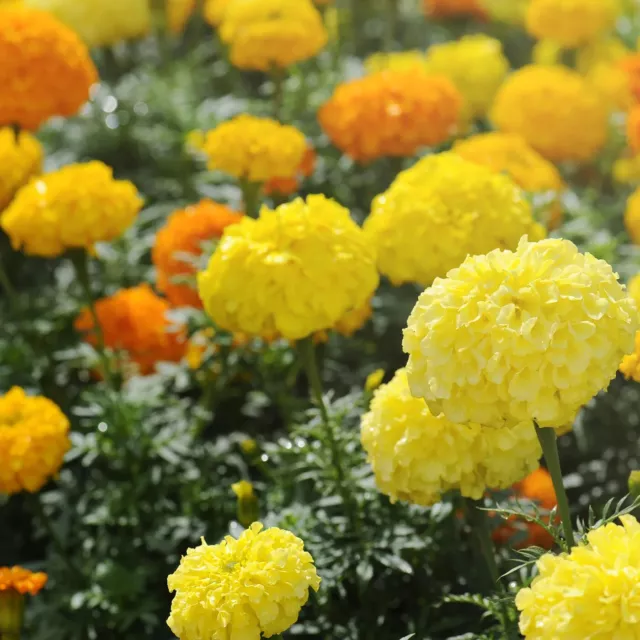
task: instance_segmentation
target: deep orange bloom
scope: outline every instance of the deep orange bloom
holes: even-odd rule
[[[170,215],[166,223],[157,233],[152,254],[152,259],[157,271],[157,287],[174,306],[189,306],[202,309],[202,303],[195,287],[195,275],[197,270],[191,258],[195,259],[203,253],[203,242],[219,239],[227,225],[239,222],[243,216],[225,206],[208,199],[204,199],[198,203],[181,210],[176,211]],[[194,285],[174,282],[179,278],[188,278],[194,276]]]
[[[16,124],[25,129],[34,130],[52,116],[72,116],[89,97],[89,89],[99,78],[86,46],[76,33],[46,12],[17,5],[11,5],[0,9],[0,76],[0,126]]]
[[[446,141],[455,131],[462,103],[460,94],[451,81],[445,77],[429,75],[422,71],[412,69],[408,71],[383,71],[339,85],[331,98],[319,111],[320,124],[335,146],[355,160],[363,163],[387,156],[404,157],[414,155],[421,147],[431,147]]]
[[[627,138],[629,145],[636,153],[640,153],[640,105],[639,105],[632,108],[628,114],[627,123]]]
[[[264,191],[266,195],[270,195],[277,194],[283,196],[288,196],[297,192],[301,183],[302,179],[309,177],[314,173],[317,155],[313,147],[309,146],[306,151],[299,166],[298,176],[279,178],[273,178],[267,181],[264,185]]]
[[[480,0],[424,0],[424,7],[426,15],[438,18],[446,18],[460,16],[472,16],[482,19],[486,18],[487,14]]]
[[[620,59],[617,64],[625,71],[628,76],[631,90],[635,100],[640,102],[640,53],[634,53]]]
[[[156,363],[161,361],[176,362],[182,360],[186,347],[186,338],[184,328],[175,326],[167,316],[170,306],[168,302],[155,294],[149,285],[143,284],[138,286],[121,290],[111,296],[97,301],[96,308],[98,319],[104,335],[105,346],[115,350],[127,351],[129,357],[137,366],[141,374],[145,375],[154,371]],[[86,333],[86,340],[91,344],[96,345],[92,315],[88,309],[84,309],[74,323],[76,330]]]
[[[35,595],[42,589],[46,583],[48,578],[46,573],[40,572],[34,573],[19,566],[11,567],[0,567],[0,592],[11,590],[16,591],[21,594],[27,594]]]
[[[549,511],[557,505],[556,495],[551,477],[548,471],[541,467],[527,476],[520,482],[515,484],[513,489],[517,497],[528,499],[537,503],[541,509]],[[518,521],[512,516],[508,521],[493,532],[493,538],[496,543],[506,544],[517,532],[526,531],[526,538],[517,542],[514,546],[518,548],[524,548],[530,546],[537,546],[547,549],[553,548],[554,540],[547,531],[538,523]]]

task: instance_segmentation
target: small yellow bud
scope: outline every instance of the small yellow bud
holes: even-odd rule
[[[248,455],[252,454],[256,451],[258,447],[257,442],[253,439],[248,438],[240,441],[240,447],[243,452]]]
[[[382,382],[384,377],[385,373],[384,369],[379,368],[367,376],[365,384],[365,390],[370,392],[378,388]]]
[[[231,485],[232,490],[239,500],[249,499],[255,496],[252,483],[245,480],[243,480],[238,482]]]
[[[635,498],[640,497],[640,470],[635,470],[630,473],[628,480],[629,493]]]
[[[247,527],[258,520],[259,514],[258,501],[253,489],[253,483],[243,480],[231,485],[232,490],[238,498],[237,511],[237,516],[238,520],[243,526]]]

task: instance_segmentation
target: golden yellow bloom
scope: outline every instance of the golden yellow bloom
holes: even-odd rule
[[[431,410],[459,423],[475,422],[493,427],[508,426],[535,419],[541,427],[562,427],[572,422],[579,409],[601,390],[607,387],[624,355],[632,350],[634,336],[640,325],[640,318],[634,301],[627,295],[609,264],[588,254],[581,254],[572,242],[557,239],[529,242],[523,237],[516,251],[493,251],[487,255],[473,256],[422,293],[411,314],[404,332],[403,349],[409,356],[407,371],[412,394],[425,399]]]
[[[491,104],[498,89],[504,80],[509,69],[509,64],[503,53],[500,41],[482,34],[466,35],[458,40],[430,46],[426,54],[426,68],[428,72],[437,75],[442,75],[450,79],[462,95],[464,99],[463,115],[467,120],[485,115]]]
[[[218,326],[226,330],[270,338],[280,336],[293,340],[301,339],[315,332],[331,328],[350,310],[363,306],[377,288],[378,276],[375,266],[375,251],[360,228],[353,222],[347,209],[321,195],[310,195],[306,201],[298,199],[272,210],[263,207],[257,220],[247,218],[227,228],[206,269],[198,278],[199,292],[207,312]]]
[[[548,39],[556,41],[566,47],[575,47],[593,40],[602,33],[612,28],[616,18],[620,11],[620,6],[618,0],[530,0],[526,15],[526,26],[529,33],[539,39]]]
[[[8,128],[0,128],[0,212],[9,204],[20,187],[27,183],[30,178],[40,173],[44,154],[43,148],[35,137],[25,131],[20,132],[17,138],[13,130]]]
[[[113,180],[111,168],[97,161],[70,165],[50,174],[34,179],[21,189],[0,220],[0,225],[8,235],[14,248],[23,250],[26,254],[47,257],[57,257],[69,249],[78,248],[91,249],[95,243],[111,241],[118,237],[131,225],[143,203],[131,181]]]
[[[455,153],[443,153],[423,158],[412,167],[398,175],[388,190],[374,199],[371,213],[365,222],[364,229],[371,244],[378,249],[378,269],[396,285],[414,281],[427,287],[437,277],[456,267],[470,254],[484,253],[495,248],[515,248],[523,234],[532,233],[544,235],[532,218],[531,209],[522,192],[509,177],[463,159]]]
[[[218,170],[240,179],[244,179],[251,182],[262,183],[274,178],[295,178],[307,150],[307,145],[304,135],[293,126],[282,125],[272,119],[255,117],[247,114],[243,114],[220,124],[214,129],[203,134],[198,132],[189,136],[188,144],[207,155],[209,170]]]
[[[533,148],[552,161],[574,160],[585,161],[592,159],[604,145],[607,135],[607,105],[579,74],[562,66],[529,65],[513,73],[500,88],[490,115],[499,130],[521,135]]]
[[[417,70],[404,71],[384,71],[339,85],[330,100],[323,105],[318,114],[320,124],[335,146],[358,162],[365,163],[386,156],[397,157],[412,156],[423,147],[435,146],[444,142],[455,132],[462,102],[459,92],[447,77],[433,76]]]
[[[237,539],[228,536],[217,545],[208,545],[203,541],[199,547],[188,549],[178,568],[168,579],[169,590],[176,592],[167,624],[180,640],[226,640],[231,638],[259,640],[262,636],[269,637],[284,632],[295,623],[308,597],[309,589],[318,590],[320,583],[311,555],[304,550],[303,542],[292,533],[275,527],[263,530],[263,524],[255,523]]]
[[[212,27],[217,28],[221,23],[224,17],[225,11],[232,0],[204,0],[203,14],[205,19]]]
[[[635,101],[627,74],[618,66],[610,63],[609,63],[602,63],[592,67],[585,75],[585,79],[592,89],[599,97],[609,112],[624,112],[630,109]]]
[[[97,80],[97,72],[86,47],[74,32],[47,12],[25,7],[9,5],[0,9],[0,87],[0,126],[17,125],[25,129],[34,130],[52,116],[73,116],[89,97],[89,89]]]
[[[634,350],[632,354],[625,355],[619,367],[619,371],[624,375],[626,379],[632,379],[637,382],[640,382],[640,332],[637,332],[635,338]]]
[[[65,416],[53,402],[41,396],[29,397],[20,387],[15,387],[0,398],[0,493],[13,494],[21,491],[36,492],[53,476],[57,473],[62,464],[64,456],[70,445],[68,434],[69,430],[69,422]]]
[[[321,15],[311,0],[244,0],[229,3],[223,13],[220,33],[222,40],[230,46],[231,63],[240,68],[269,71],[276,67],[283,68],[315,56],[327,44],[328,36]]]
[[[634,244],[640,244],[640,187],[634,191],[634,193],[628,198],[624,218],[625,227]]]
[[[537,561],[538,574],[529,588],[522,589],[517,595],[516,604],[520,612],[520,630],[527,640],[570,640],[583,639],[614,640],[638,638],[640,606],[640,525],[632,515],[620,516],[621,525],[609,523],[589,532],[585,543],[573,548],[569,554],[556,555],[546,554]]]
[[[481,0],[481,4],[488,14],[491,19],[509,24],[518,25],[523,25],[525,21],[526,12],[530,0]]]
[[[385,369],[379,368],[374,371],[367,376],[365,383],[365,390],[371,392],[378,388],[382,382],[385,374]]]
[[[22,595],[28,594],[35,595],[45,586],[48,578],[47,574],[42,572],[32,572],[19,566],[13,566],[11,567],[0,567],[0,592],[12,590]]]
[[[539,198],[534,198],[534,206],[539,199],[542,207],[547,213],[547,224],[549,228],[555,228],[561,223],[562,215],[559,194],[566,187],[557,168],[534,150],[524,139],[517,135],[497,132],[483,134],[479,134],[457,142],[453,148],[454,152],[469,161],[486,166],[496,172],[507,174],[521,189]]]
[[[406,51],[386,53],[382,52],[375,53],[371,55],[365,60],[364,65],[367,73],[375,73],[388,70],[395,71],[406,71],[420,69],[424,70],[426,66],[426,58],[425,53],[417,50]]]
[[[463,496],[478,499],[489,489],[506,489],[538,467],[541,451],[532,421],[521,422],[512,430],[485,428],[477,424],[455,424],[442,415],[437,417],[432,414],[423,400],[411,395],[405,370],[398,370],[393,379],[375,392],[369,412],[363,416],[361,426],[361,439],[375,474],[378,489],[394,501],[400,499],[427,506],[438,502],[446,491],[459,490]]]

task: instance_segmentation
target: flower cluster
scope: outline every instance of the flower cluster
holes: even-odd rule
[[[75,114],[89,96],[89,89],[97,80],[97,73],[86,47],[75,33],[47,12],[20,6],[10,5],[0,9],[0,58],[3,62],[0,66],[0,85],[2,89],[0,97],[0,126],[16,125],[29,130],[37,129],[43,122],[53,116],[69,116]]]
[[[520,612],[520,631],[527,640],[572,640],[578,638],[632,638],[637,635],[640,606],[640,570],[638,560],[640,556],[640,525],[633,516],[625,515],[620,518],[622,525],[609,523],[587,533],[586,542],[572,549],[570,553],[558,556],[546,554],[537,561],[538,574],[529,588],[522,589],[517,595],[516,604]]]
[[[203,243],[219,239],[227,226],[242,220],[242,215],[233,211],[227,207],[207,199],[196,204],[174,212],[169,216],[166,223],[157,233],[151,257],[157,273],[157,287],[167,298],[172,305],[200,307],[201,303],[195,286],[196,260],[203,253]],[[184,280],[193,277],[193,283],[177,281]]]
[[[141,374],[145,375],[153,372],[157,363],[162,361],[177,362],[181,360],[186,350],[186,339],[183,327],[174,325],[167,316],[170,306],[167,301],[157,296],[147,284],[121,290],[109,297],[97,301],[95,306],[98,319],[106,347],[125,352]],[[93,345],[98,344],[93,317],[89,309],[84,309],[76,319],[75,329],[86,334],[86,340]]]
[[[44,397],[29,397],[20,387],[15,387],[0,398],[0,493],[13,494],[21,491],[36,492],[58,471],[62,464],[64,456],[70,445],[68,434],[69,430],[69,422],[56,404]]]
[[[282,125],[274,120],[243,114],[221,124],[204,134],[197,132],[189,137],[189,144],[207,155],[209,170],[219,170],[236,178],[258,183],[263,183],[272,179],[295,178],[307,150],[307,143],[302,133],[292,126]]]
[[[412,394],[425,399],[432,412],[443,412],[450,420],[461,423],[476,422],[493,427],[512,426],[524,420],[536,420],[541,427],[564,428],[573,421],[578,410],[598,392],[607,387],[624,355],[632,350],[634,336],[640,322],[635,303],[625,293],[610,265],[588,254],[581,254],[570,241],[553,239],[532,243],[523,238],[516,251],[493,251],[487,255],[468,257],[463,264],[421,294],[410,316],[404,333],[403,348],[409,355],[407,371]]]
[[[503,53],[500,41],[482,34],[463,36],[460,40],[430,46],[426,54],[426,70],[435,75],[442,75],[450,79],[464,97],[463,115],[465,120],[484,116],[493,102],[495,94],[505,78],[509,69],[509,64]]]
[[[361,440],[374,471],[378,488],[393,500],[404,500],[423,505],[431,505],[441,500],[443,494],[451,490],[459,490],[463,496],[479,500],[488,488],[505,489],[537,467],[541,452],[533,425],[525,421],[512,430],[484,428],[477,424],[455,424],[442,415],[434,416],[423,401],[411,395],[405,370],[399,370],[391,381],[376,390],[368,413],[362,417]]]
[[[494,171],[506,174],[523,190],[533,195],[539,195],[544,200],[550,193],[548,228],[556,228],[562,220],[562,212],[559,200],[559,194],[564,188],[563,180],[557,168],[538,153],[519,135],[497,132],[492,132],[473,136],[455,143],[453,150],[459,155],[469,161],[486,166]]]
[[[374,74],[339,85],[331,98],[320,110],[318,115],[320,124],[335,146],[355,160],[362,162],[368,162],[384,156],[413,156],[420,148],[435,146],[447,140],[455,131],[462,104],[461,96],[449,79],[412,69],[407,71],[386,71]]]
[[[221,15],[220,34],[223,41],[229,45],[231,62],[239,68],[269,71],[276,67],[283,68],[314,56],[325,46],[328,36],[320,14],[311,0],[245,0],[241,2],[229,2]]]
[[[263,207],[257,220],[247,218],[227,228],[205,271],[198,278],[199,292],[207,312],[218,326],[224,329],[270,339],[278,335],[295,341],[315,332],[331,328],[350,310],[360,307],[370,298],[379,283],[375,264],[375,252],[362,230],[353,222],[347,209],[321,195],[311,195],[305,201],[298,199],[273,210]]]
[[[20,187],[27,183],[30,178],[40,173],[44,154],[42,147],[35,137],[25,131],[16,136],[12,128],[0,128],[0,165],[3,169],[0,173],[0,212],[4,209],[11,201]]]
[[[317,591],[320,583],[311,555],[304,550],[303,542],[292,533],[275,527],[266,529],[259,523],[254,523],[236,539],[228,536],[217,545],[207,545],[204,539],[199,547],[188,549],[178,568],[168,579],[169,590],[176,592],[167,623],[175,635],[183,640],[223,640],[227,638],[251,638],[270,637],[285,631],[296,622],[301,609],[307,601],[310,588]]]
[[[616,18],[620,11],[619,0],[530,0],[526,15],[526,25],[528,32],[537,38],[552,40],[565,47],[575,47],[586,43],[596,38],[602,33],[612,28]]]
[[[32,572],[20,566],[14,566],[12,567],[0,567],[0,592],[12,590],[20,594],[25,594],[36,595],[45,585],[48,579],[47,574],[40,572]]]
[[[388,190],[373,201],[371,214],[365,222],[364,229],[372,244],[377,248],[379,270],[395,284],[414,282],[427,286],[437,277],[456,267],[470,254],[481,254],[496,248],[515,248],[523,235],[530,233],[542,237],[545,233],[533,220],[530,207],[521,191],[509,177],[464,159],[453,153],[443,153],[426,157],[398,175]]]
[[[491,111],[491,118],[500,130],[520,135],[535,149],[545,157],[553,161],[573,160],[586,161],[594,157],[605,143],[607,132],[607,113],[606,104],[578,73],[562,66],[529,65],[513,73],[500,88]]]

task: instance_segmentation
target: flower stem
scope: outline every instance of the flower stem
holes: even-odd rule
[[[259,214],[260,206],[262,184],[243,179],[240,180],[240,181],[240,187],[242,192],[245,214],[253,218],[257,218]]]
[[[553,484],[557,499],[558,507],[562,522],[566,542],[569,548],[575,546],[575,542],[568,499],[564,486],[557,445],[557,438],[554,428],[540,428],[534,420],[537,435],[541,445],[547,467],[552,479]]]
[[[359,536],[361,529],[357,503],[348,486],[339,445],[336,439],[334,425],[329,415],[323,396],[322,385],[316,359],[315,346],[311,336],[301,340],[298,346],[300,357],[306,372],[312,397],[318,407],[328,440],[330,449],[332,464],[335,470],[338,484],[338,488],[354,530]]]
[[[93,321],[93,327],[97,345],[97,350],[101,359],[105,380],[115,391],[117,388],[115,377],[112,371],[110,361],[106,353],[105,346],[104,334],[99,320],[91,287],[88,266],[88,257],[86,251],[81,249],[69,251],[69,256],[74,268],[85,297],[85,302],[91,314]]]
[[[13,589],[9,589],[0,592],[0,640],[20,640],[23,623],[24,613],[25,596]]]

